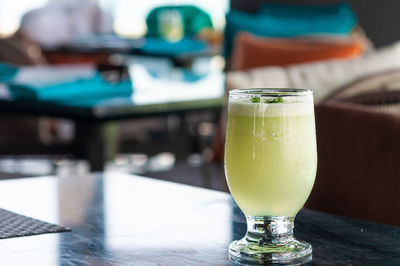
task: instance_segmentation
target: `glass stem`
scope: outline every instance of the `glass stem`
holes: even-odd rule
[[[259,245],[285,245],[286,243],[294,240],[293,235],[294,221],[294,217],[279,217],[257,216],[247,216],[247,233],[245,237],[246,240],[251,243],[255,243]]]

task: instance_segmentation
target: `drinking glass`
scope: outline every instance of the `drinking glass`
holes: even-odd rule
[[[316,175],[317,159],[313,97],[311,90],[291,89],[246,89],[229,91],[228,117],[225,150],[225,172],[230,191],[234,199],[247,218],[247,232],[243,239],[234,241],[229,246],[230,259],[235,262],[254,263],[301,263],[311,260],[312,248],[310,244],[295,239],[293,234],[294,218],[307,199],[312,189]]]
[[[159,21],[159,24],[158,29],[161,36],[163,38],[171,42],[177,42],[183,38],[184,32],[184,26],[182,20],[182,16],[180,12],[177,10],[172,9],[168,10],[165,10],[159,13],[158,17]]]

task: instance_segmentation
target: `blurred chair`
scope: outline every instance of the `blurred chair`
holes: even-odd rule
[[[396,102],[400,102],[400,99],[397,98],[400,94],[398,93],[400,89],[400,66],[389,70],[377,72],[377,73],[364,76],[340,87],[327,96],[324,101],[332,100],[348,102],[366,105],[372,105],[376,107],[382,107],[387,106],[388,103]]]
[[[45,5],[39,8],[31,10],[24,14],[21,20],[21,25],[19,31],[20,34],[25,36],[42,48],[44,56],[47,62],[51,64],[86,63],[107,63],[109,58],[109,53],[76,52],[78,51],[59,50],[60,46],[67,45],[75,38],[85,36],[92,36],[100,34],[109,34],[114,32],[113,27],[113,18],[110,13],[102,9],[97,1],[88,0],[72,1],[63,1],[51,0]]]
[[[0,62],[8,63],[16,65],[34,65],[47,63],[42,54],[40,47],[38,46],[28,38],[21,33],[22,32],[18,32],[11,37],[5,38],[0,38]]]
[[[318,149],[318,171],[316,181],[312,193],[305,206],[309,208],[331,213],[400,226],[400,200],[398,196],[400,165],[398,161],[400,153],[400,69],[397,69],[362,78],[339,89],[326,100],[316,107],[316,118]]]
[[[318,173],[313,190],[305,206],[309,208],[321,211],[383,223],[400,226],[400,200],[398,190],[400,183],[399,175],[400,171],[399,157],[400,143],[400,112],[394,113],[363,105],[340,102],[328,102],[316,107],[316,116],[318,151]],[[399,111],[399,104],[396,105]]]
[[[270,66],[285,66],[295,64],[332,59],[343,59],[357,57],[362,55],[364,51],[364,45],[362,40],[347,40],[331,38],[296,38],[288,39],[268,38],[258,37],[245,32],[242,32],[236,35],[231,62],[231,70],[237,71],[241,70],[245,70],[250,68]]]
[[[33,41],[41,46],[50,47],[61,45],[69,41],[77,35],[85,35],[107,33],[113,33],[113,17],[108,13],[100,8],[98,1],[85,0],[75,1],[59,1],[53,0],[48,2],[45,6],[29,11],[22,17],[20,30]]]
[[[213,28],[211,17],[207,12],[193,5],[170,5],[168,6],[163,6],[157,7],[150,11],[146,19],[147,29],[146,37],[166,37],[170,36],[172,40],[174,37],[178,40],[183,37],[195,38],[201,31],[211,29]]]

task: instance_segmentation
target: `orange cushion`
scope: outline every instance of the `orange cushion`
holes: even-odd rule
[[[362,55],[364,51],[364,43],[360,40],[347,40],[318,37],[320,38],[286,39],[258,37],[245,32],[240,32],[235,39],[231,67],[232,70],[243,70],[251,68],[266,66],[283,66],[314,61],[333,59],[343,59],[355,57]]]

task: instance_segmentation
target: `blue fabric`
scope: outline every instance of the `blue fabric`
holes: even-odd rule
[[[349,5],[345,4],[340,4],[328,6],[299,6],[276,4],[267,4],[262,7],[257,15],[233,10],[228,13],[226,17],[225,42],[225,55],[229,56],[231,52],[235,35],[241,31],[249,32],[255,35],[266,37],[278,37],[283,38],[314,34],[331,34],[344,35],[349,34],[357,22],[357,18]]]
[[[330,5],[319,6],[301,5],[289,5],[274,3],[267,3],[269,4],[264,4],[259,8],[258,13],[278,17],[285,17],[303,19],[321,19],[322,23],[326,24],[330,23],[335,25],[328,25],[332,28],[342,27],[348,24],[353,25],[357,22],[357,18],[350,5],[346,3],[341,3]]]
[[[4,63],[0,63],[0,82],[7,82],[13,79],[18,72],[18,68],[16,66],[9,64]]]
[[[131,95],[133,91],[131,81],[126,81],[114,84],[109,83],[101,78],[100,74],[96,74],[92,78],[86,79],[82,79],[56,84],[41,85],[35,84],[21,84],[9,83],[9,89],[13,99],[33,100],[40,101],[55,102],[72,101],[76,100],[78,101],[86,99],[101,99],[115,97],[122,97]]]
[[[198,52],[205,51],[207,48],[207,44],[201,41],[195,40],[188,38],[184,38],[177,42],[170,42],[161,38],[146,38],[144,46],[140,48],[143,52],[156,55],[160,55],[175,56],[183,53]]]

